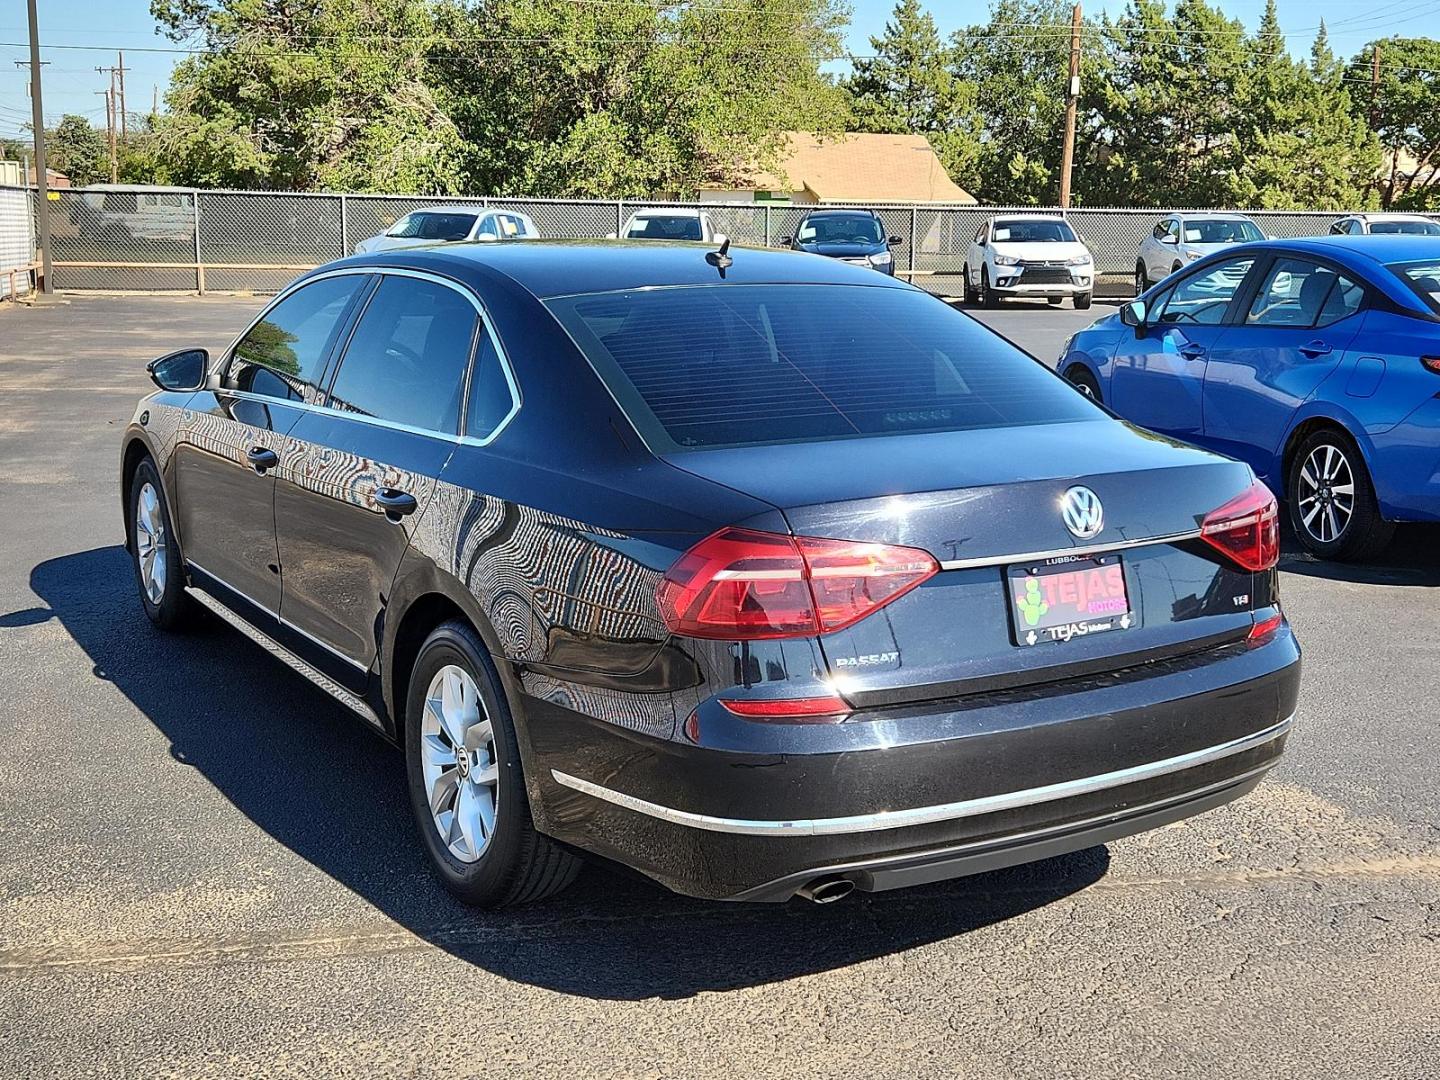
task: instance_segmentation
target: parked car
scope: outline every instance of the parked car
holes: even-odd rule
[[[1299,541],[1318,555],[1339,559],[1367,559],[1384,548],[1397,521],[1440,521],[1440,314],[1440,239],[1420,236],[1374,236],[1265,241],[1208,256],[1146,292],[1138,301],[1075,335],[1063,350],[1058,369],[1087,392],[1138,425],[1231,455],[1249,464],[1287,506]]]
[[[810,210],[800,221],[794,234],[783,239],[783,245],[792,249],[839,259],[843,261],[870,267],[894,276],[894,259],[890,248],[903,242],[899,236],[887,236],[883,222],[877,214],[869,210],[841,209]]]
[[[1150,234],[1143,239],[1137,252],[1135,272],[1135,287],[1137,296],[1160,280],[1191,262],[1228,246],[1265,239],[1265,234],[1245,215],[1197,212],[1193,213],[1172,213],[1156,224]]]
[[[778,251],[560,242],[448,246],[354,257],[308,272],[280,294],[215,362],[201,349],[171,353],[150,365],[159,391],[142,400],[123,437],[121,487],[127,540],[145,615],[170,630],[201,606],[240,629],[402,746],[419,836],[440,879],[463,899],[488,906],[536,899],[568,884],[581,851],[626,863],[679,892],[714,898],[826,901],[1053,856],[1196,814],[1248,792],[1281,754],[1297,698],[1300,650],[1278,607],[1276,504],[1246,465],[1134,430],[964,313],[916,288],[857,266]]]
[[[469,206],[445,206],[416,210],[402,217],[383,234],[362,241],[354,248],[357,254],[423,246],[439,243],[470,241],[491,241],[503,239],[533,239],[541,237],[540,231],[529,216],[514,210]]]
[[[1411,235],[1440,236],[1440,220],[1416,214],[1390,213],[1350,214],[1332,223],[1329,231],[1331,235],[1403,234]]]
[[[714,242],[719,235],[714,228],[709,213],[695,209],[679,208],[652,208],[638,211],[631,215],[618,237],[622,239],[669,240]],[[617,238],[612,233],[610,239]]]
[[[982,302],[986,307],[995,307],[1003,297],[1045,298],[1054,305],[1069,296],[1078,310],[1091,307],[1094,271],[1092,255],[1067,221],[1058,216],[1041,214],[1017,214],[993,218],[984,223],[975,234],[966,257],[963,296],[968,303]]]

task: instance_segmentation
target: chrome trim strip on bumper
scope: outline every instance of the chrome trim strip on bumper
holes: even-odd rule
[[[186,586],[186,592],[209,610],[298,673],[306,678],[380,730],[385,731],[384,725],[379,717],[367,703],[317,670],[233,611],[201,589],[194,586]]]
[[[1202,532],[1198,529],[1189,531],[1145,539],[1115,541],[1056,549],[942,561],[940,565],[942,570],[952,570],[1030,562],[1069,556],[1082,556],[1199,539]]]
[[[945,804],[851,816],[792,820],[765,820],[732,818],[693,813],[657,804],[551,769],[553,778],[562,785],[626,809],[680,825],[714,832],[768,836],[817,836],[870,832],[961,819],[1088,794],[1193,768],[1263,746],[1288,733],[1294,718],[1293,714],[1273,726],[1228,742],[1150,763],[1053,784]]]

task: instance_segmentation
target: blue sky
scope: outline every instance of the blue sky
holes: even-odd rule
[[[95,66],[115,64],[115,50],[126,49],[126,86],[130,112],[148,112],[155,86],[163,95],[176,54],[140,50],[174,48],[173,43],[155,33],[147,0],[39,0],[42,45],[57,46],[42,49],[47,123],[53,123],[62,113],[77,112],[104,126],[104,91],[109,77],[96,72]],[[1327,21],[1337,53],[1348,56],[1372,38],[1392,35],[1440,35],[1440,0],[1376,0],[1362,8],[1352,0],[1280,0],[1281,22],[1292,52],[1301,56],[1308,50],[1320,19]],[[0,43],[0,135],[16,135],[31,114],[26,87],[27,69],[14,66],[14,61],[28,58],[25,48]],[[853,17],[849,43],[852,52],[868,53],[870,36],[881,32],[895,0],[852,0]],[[989,7],[987,0],[930,0],[929,7],[943,31],[984,20]],[[0,42],[23,44],[26,40],[24,5],[18,0],[0,5]],[[1265,0],[1221,0],[1222,8],[1254,28]],[[1125,8],[1124,0],[1091,0],[1085,5],[1087,14],[1107,11],[1118,16]]]

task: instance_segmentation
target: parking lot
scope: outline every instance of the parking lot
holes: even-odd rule
[[[1440,604],[1440,529],[1407,527],[1379,566],[1321,564],[1286,549],[1281,595],[1307,653],[1301,708],[1285,762],[1247,799],[1166,829],[1028,867],[834,904],[747,907],[691,901],[597,865],[555,901],[493,915],[460,908],[432,881],[413,833],[399,756],[318,690],[218,622],[189,637],[164,636],[144,619],[124,548],[116,480],[120,431],[148,385],[144,361],[183,344],[220,349],[262,304],[247,298],[74,295],[38,308],[0,307],[0,557],[0,1076],[296,1076],[751,1077],[1351,1077],[1431,1080],[1440,1074]],[[976,315],[1049,360],[1068,334],[1110,310],[1018,304]]]

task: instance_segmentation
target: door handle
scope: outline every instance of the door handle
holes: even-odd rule
[[[1205,356],[1206,351],[1205,347],[1195,343],[1187,343],[1179,348],[1178,353],[1187,359],[1193,360],[1197,360]]]
[[[278,465],[279,459],[278,454],[273,450],[259,446],[253,446],[246,452],[246,460],[258,475],[264,475],[267,470]]]
[[[408,493],[394,488],[382,487],[377,490],[374,497],[376,502],[383,510],[388,520],[398,524],[402,518],[416,511],[418,503],[414,496]]]
[[[1299,347],[1299,351],[1306,356],[1312,358],[1330,354],[1333,348],[1326,342],[1320,340],[1316,340]]]

